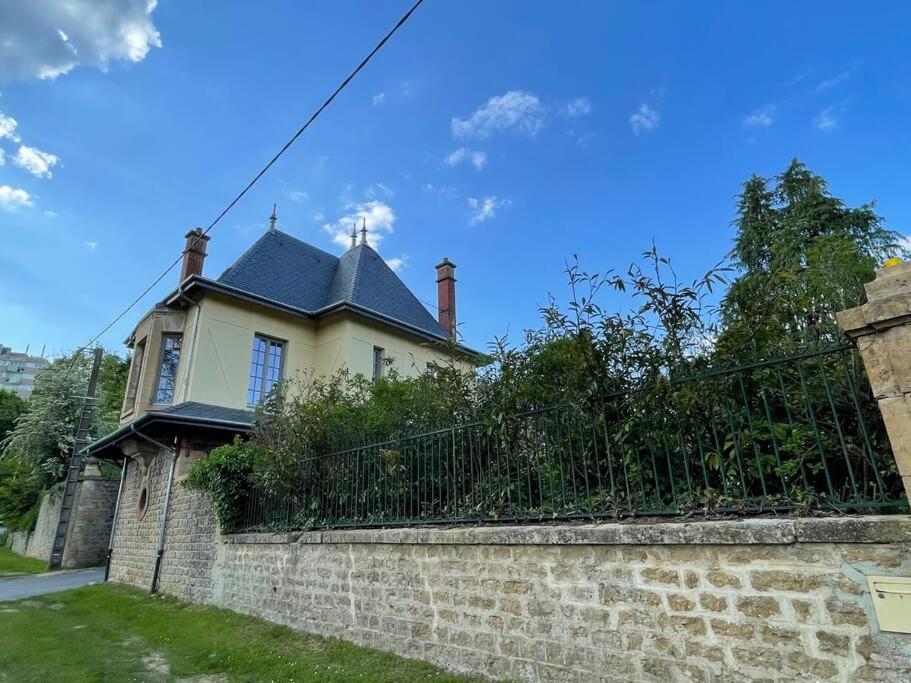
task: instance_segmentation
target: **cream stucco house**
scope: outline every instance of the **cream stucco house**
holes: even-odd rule
[[[446,362],[473,363],[481,354],[455,342],[455,266],[445,258],[437,267],[439,318],[431,315],[366,240],[366,229],[340,258],[275,229],[274,219],[270,228],[217,279],[203,275],[208,237],[199,229],[188,232],[178,287],[144,315],[126,341],[133,353],[120,429],[86,448],[91,455],[118,460],[126,456],[138,459],[144,470],[162,445],[178,454],[177,474],[213,447],[250,430],[255,409],[276,382],[300,372],[329,374],[341,368],[375,378],[392,365],[400,375],[415,376]]]

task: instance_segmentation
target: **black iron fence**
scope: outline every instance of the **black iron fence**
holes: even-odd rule
[[[496,422],[479,422],[403,436],[300,460],[294,491],[276,498],[254,489],[248,496],[240,530],[341,527],[494,521],[516,521],[684,514],[691,511],[740,512],[805,509],[873,510],[907,505],[878,409],[855,349],[841,346],[660,383],[653,387],[577,404],[564,404],[518,413]]]

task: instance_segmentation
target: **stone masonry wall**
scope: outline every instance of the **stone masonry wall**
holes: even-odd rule
[[[298,628],[428,660],[451,669],[519,680],[715,681],[770,680],[911,681],[911,635],[879,632],[866,575],[911,575],[911,517],[725,521],[721,522],[441,529],[364,530],[218,536],[207,499],[175,482],[159,590],[190,600],[215,604]],[[152,501],[143,521],[137,520],[138,468],[131,463],[115,544],[111,578],[149,588],[168,462],[161,456],[152,464]]]
[[[674,536],[673,530],[612,525],[605,527],[490,529],[426,532],[358,531],[227,538],[216,566],[216,604],[285,624],[428,660],[453,669],[502,678],[529,680],[710,681],[779,680],[899,681],[911,679],[911,636],[878,632],[865,575],[907,575],[911,568],[910,526],[905,524],[902,544],[801,542],[777,532],[774,521],[770,532],[736,534],[729,540],[758,541],[721,544],[717,523],[693,525],[686,543],[642,543],[643,539]]]
[[[7,546],[15,553],[36,559],[47,561],[49,560],[60,512],[61,494],[46,493],[42,499],[35,529],[31,532],[11,532],[7,541]]]
[[[64,569],[98,566],[104,563],[109,542],[113,511],[120,480],[98,476],[84,475],[77,485],[73,516],[70,522],[62,563]],[[56,528],[56,517],[53,524]],[[48,547],[48,557],[51,551]]]
[[[147,588],[150,586],[155,558],[158,533],[168,465],[166,453],[160,453],[150,464],[149,503],[145,514],[141,519],[138,513],[141,475],[140,466],[136,460],[128,460],[123,492],[117,513],[110,576],[110,580],[128,583]]]
[[[9,549],[16,554],[25,555],[28,546],[28,542],[30,534],[27,532],[12,532],[8,534],[6,544]]]
[[[73,516],[70,522],[62,565],[64,569],[98,566],[104,563],[109,541],[112,516],[119,481],[99,476],[83,476],[77,485]],[[17,532],[10,534],[7,545],[16,553],[44,561],[49,560],[59,519],[62,500],[62,493],[46,493],[42,500],[35,529],[31,532]]]
[[[62,493],[46,493],[43,498],[35,528],[29,537],[28,546],[25,554],[36,559],[48,561],[50,557],[59,517],[62,500]]]
[[[175,479],[172,490],[165,548],[159,580],[159,591],[192,601],[205,603],[211,601],[212,569],[216,557],[217,528],[207,497],[184,487],[180,479]],[[134,459],[129,461],[115,533],[111,569],[111,580],[129,583],[148,589],[151,584],[170,460],[166,453],[160,453],[150,465],[149,502],[145,515],[140,519],[138,512],[141,476],[140,467]]]

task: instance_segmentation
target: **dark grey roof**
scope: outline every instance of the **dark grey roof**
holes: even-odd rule
[[[368,245],[357,245],[338,258],[281,231],[267,232],[218,278],[217,282],[254,295],[310,313],[339,304],[348,304],[368,310],[384,318],[407,325],[443,341],[448,338],[441,326],[376,252]]]
[[[170,406],[153,412],[158,414],[195,420],[252,425],[254,412],[249,410],[230,408],[191,401],[187,401],[182,403]]]
[[[284,233],[276,231],[275,233],[266,232],[218,278],[218,282],[309,312],[315,311],[326,306],[326,296],[331,287],[339,262],[337,257]]]
[[[115,431],[99,439],[85,447],[82,452],[98,455],[137,432],[141,433],[150,428],[178,429],[182,427],[202,428],[230,433],[246,433],[250,431],[254,420],[254,412],[250,410],[236,409],[189,401],[158,410],[149,411]]]

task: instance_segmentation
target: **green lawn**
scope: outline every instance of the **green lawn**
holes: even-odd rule
[[[39,573],[47,570],[47,562],[26,557],[16,554],[4,546],[0,546],[0,578],[10,575],[32,573]]]
[[[209,683],[228,681],[408,681],[430,679],[441,681],[468,681],[473,679],[451,675],[430,665],[332,639],[305,634],[262,620],[211,607],[187,604],[168,597],[151,597],[139,590],[115,584],[101,584],[21,601],[0,603],[0,681],[70,682],[97,681],[164,681],[183,679]]]

